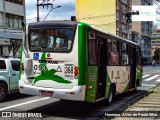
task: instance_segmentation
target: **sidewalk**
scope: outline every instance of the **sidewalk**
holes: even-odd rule
[[[130,106],[122,113],[125,117],[117,117],[112,120],[142,120],[146,119],[151,120],[160,120],[160,86],[156,88],[155,88],[152,93],[139,101],[131,106]],[[127,116],[133,116],[131,117],[126,117]],[[138,117],[133,117],[134,115]]]

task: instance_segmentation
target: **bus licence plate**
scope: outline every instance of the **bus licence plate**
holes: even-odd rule
[[[46,96],[53,96],[53,92],[49,91],[47,91],[41,90],[41,95]]]

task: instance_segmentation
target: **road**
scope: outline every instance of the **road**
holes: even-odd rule
[[[160,74],[158,74],[159,69],[160,70],[159,66],[156,68],[152,68],[151,66],[147,66],[145,67],[144,68],[144,73],[143,77],[142,86],[137,88],[139,89],[134,93],[133,94],[129,93],[126,93],[122,95],[116,96],[116,98],[112,105],[107,105],[105,101],[99,102],[95,104],[82,102],[70,101],[64,101],[54,98],[44,97],[34,96],[24,95],[19,93],[15,93],[8,96],[8,100],[0,103],[0,111],[8,111],[29,112],[38,112],[42,114],[44,120],[45,119],[57,119],[57,120],[66,118],[69,119],[81,119],[85,116],[85,119],[97,119],[102,118],[104,117],[106,112],[117,111],[122,111],[128,107],[129,103],[132,104],[137,101],[132,101],[144,93],[148,90],[150,90],[154,88],[160,84]],[[22,119],[20,118],[15,118],[18,119]]]
[[[160,71],[160,66],[155,67],[157,68],[150,66],[144,66],[143,69],[143,78],[142,76],[143,80],[142,83],[142,87],[139,88],[139,90],[146,90],[154,88],[160,84],[160,73],[159,75]]]

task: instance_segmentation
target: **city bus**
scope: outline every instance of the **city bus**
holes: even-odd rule
[[[84,23],[76,21],[45,21],[41,22],[31,23],[25,26],[24,31],[24,36],[22,48],[21,53],[21,69],[19,79],[19,89],[20,93],[28,94],[32,95],[47,96],[57,98],[64,100],[84,101],[94,103],[101,100],[105,100],[110,104],[113,100],[115,96],[129,91],[136,91],[137,86],[141,86],[142,80],[142,70],[141,51],[140,46],[133,42],[128,40],[111,34],[98,29],[91,25]]]

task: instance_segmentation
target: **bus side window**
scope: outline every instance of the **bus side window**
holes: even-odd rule
[[[95,36],[95,32],[93,31],[89,31],[88,36],[89,34],[88,38],[89,44],[88,48],[89,46],[88,50],[89,48],[89,64],[94,65],[98,64],[97,63],[97,46]]]
[[[119,65],[119,42],[115,40],[109,38],[108,41],[107,46],[108,44],[107,48],[108,48],[107,52],[108,50],[107,54],[108,52],[108,65]]]
[[[48,36],[48,48],[52,48],[53,47],[54,37],[52,36]]]
[[[42,48],[47,48],[47,44],[48,42],[47,36],[46,36],[43,34],[39,34],[38,41],[38,46]]]
[[[126,43],[122,43],[121,46],[121,65],[128,65],[129,63],[129,54],[128,56],[129,52],[129,49],[127,44]]]
[[[141,56],[140,51],[137,50],[136,52],[137,54],[137,64],[141,65]]]

